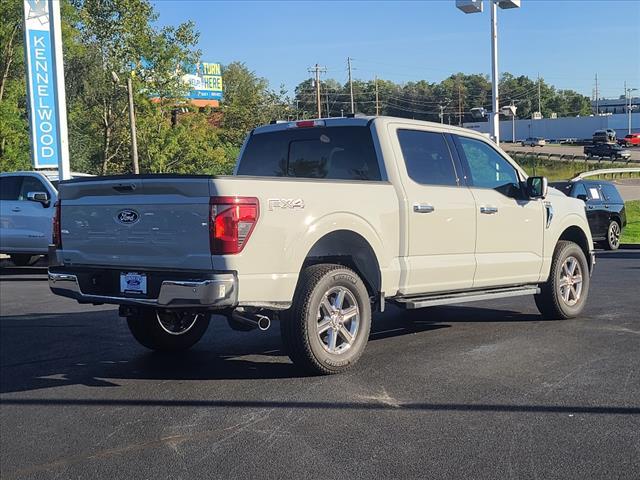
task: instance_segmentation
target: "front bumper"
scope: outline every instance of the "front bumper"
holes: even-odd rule
[[[143,297],[130,294],[115,293],[112,279],[119,275],[120,270],[98,270],[84,269],[76,271],[62,267],[50,267],[48,275],[50,289],[55,294],[74,299],[81,303],[130,305],[135,306],[148,306],[170,308],[196,308],[221,309],[235,306],[237,302],[238,282],[235,274],[227,272],[202,275],[183,273],[179,274],[163,272],[147,272],[156,287],[150,289],[149,295]]]

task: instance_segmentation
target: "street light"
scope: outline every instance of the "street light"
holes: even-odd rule
[[[626,88],[626,92],[625,93],[628,99],[627,111],[628,113],[628,134],[632,134],[632,112],[634,108],[632,104],[632,99],[631,92],[639,90],[636,88]]]
[[[504,115],[511,117],[512,121],[512,143],[515,143],[515,123],[517,107],[513,104],[513,100],[511,104],[512,105],[502,107],[500,112]]]
[[[496,143],[499,144],[499,107],[498,84],[499,79],[498,66],[498,41],[497,18],[497,8],[507,9],[520,7],[521,0],[489,0],[491,3],[491,33],[492,55],[492,101],[491,124],[491,132]],[[483,10],[483,4],[482,0],[456,0],[456,7],[465,13],[481,13]]]

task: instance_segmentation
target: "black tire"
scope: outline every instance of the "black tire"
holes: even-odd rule
[[[590,281],[589,266],[585,254],[577,244],[569,241],[559,241],[554,252],[548,281],[541,288],[541,293],[535,296],[535,302],[543,317],[549,319],[567,319],[576,317],[583,311],[588,297]],[[578,293],[578,285],[575,277],[571,276],[571,285],[566,286],[562,290],[562,285],[567,282],[564,267],[570,258],[576,261],[581,280]],[[566,300],[562,293],[566,293],[567,287],[571,290]]]
[[[193,346],[202,338],[208,327],[210,319],[210,314],[206,313],[182,312],[144,308],[139,314],[127,317],[127,324],[135,339],[142,345],[152,350],[169,352],[186,350]],[[164,325],[172,323],[176,325],[173,333],[169,332],[170,328]],[[161,318],[165,323],[161,324]]]
[[[38,261],[40,257],[39,255],[20,254],[11,254],[10,258],[13,264],[17,266],[30,266],[34,265]]]
[[[607,232],[607,239],[602,243],[603,247],[607,250],[617,250],[620,245],[620,240],[621,230],[620,225],[616,220],[611,220],[608,227]]]
[[[292,307],[281,315],[280,327],[283,344],[291,360],[302,369],[313,374],[334,374],[343,372],[355,364],[362,354],[368,341],[371,323],[371,306],[368,292],[361,278],[352,270],[341,265],[327,264],[309,266],[302,271],[294,297]],[[325,299],[330,307],[340,306],[340,310],[333,310],[335,318],[325,315],[322,321],[320,317],[322,311],[326,312],[327,307],[320,307]],[[351,320],[345,320],[339,327],[343,314],[349,310],[353,312],[353,307],[357,307],[356,313]],[[319,331],[322,322],[334,322],[324,333]],[[352,334],[352,342],[348,341],[341,328]],[[344,300],[338,304],[338,296],[341,292]]]

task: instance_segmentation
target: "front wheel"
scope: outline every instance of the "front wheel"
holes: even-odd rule
[[[569,241],[559,241],[554,252],[549,279],[541,288],[542,293],[535,295],[535,302],[541,314],[547,319],[567,319],[576,317],[583,311],[588,296],[590,281],[590,275],[588,263],[585,254],[577,244]]]
[[[188,349],[197,343],[202,337],[208,328],[210,317],[208,313],[185,311],[177,311],[149,308],[145,308],[138,313],[127,317],[127,324],[135,339],[142,345],[152,350],[163,351],[179,351]]]
[[[333,374],[343,372],[356,363],[362,354],[367,343],[371,324],[371,306],[367,290],[362,280],[354,271],[341,265],[327,264],[309,266],[302,271],[291,308],[282,315],[280,325],[283,344],[293,362],[305,370],[315,374]]]
[[[616,220],[612,220],[608,227],[607,234],[607,238],[605,242],[603,242],[605,249],[610,250],[617,250],[620,245],[620,240],[621,230],[620,226]]]

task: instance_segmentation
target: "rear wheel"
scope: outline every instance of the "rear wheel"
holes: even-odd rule
[[[11,254],[10,258],[13,264],[17,266],[30,266],[34,265],[38,261],[40,257],[39,255],[20,254]]]
[[[127,317],[127,324],[135,339],[142,345],[150,349],[160,351],[177,351],[189,349],[200,340],[206,331],[209,324],[210,314],[198,312],[165,310],[159,309],[147,308],[142,310],[138,314]]]
[[[316,374],[331,374],[343,372],[357,362],[364,350],[368,340],[371,322],[371,307],[368,292],[362,280],[354,271],[341,265],[321,264],[309,267],[303,270],[295,293],[292,307],[282,315],[280,324],[283,343],[291,360],[303,369]]]
[[[569,241],[559,241],[554,252],[549,279],[541,288],[541,293],[535,296],[535,302],[541,314],[547,319],[565,319],[577,317],[584,309],[588,295],[590,282],[589,269],[588,263],[584,253],[578,245]]]
[[[603,242],[604,248],[608,250],[617,250],[620,245],[620,240],[621,230],[620,226],[616,220],[612,220],[609,225],[607,232],[607,238],[605,242]]]

